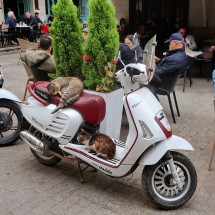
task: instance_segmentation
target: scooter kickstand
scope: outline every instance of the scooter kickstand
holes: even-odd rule
[[[83,176],[83,174],[82,174],[89,166],[88,164],[85,168],[81,169],[81,164],[80,166],[81,161],[79,160],[78,160],[78,166],[80,178],[80,182],[83,183],[85,183]]]

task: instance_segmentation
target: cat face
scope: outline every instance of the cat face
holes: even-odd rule
[[[52,95],[57,95],[60,90],[60,86],[56,83],[52,83],[52,81],[47,87],[49,91]]]
[[[78,141],[86,145],[89,145],[89,140],[90,142],[91,135],[87,133],[87,132],[82,129],[81,130],[77,138]]]

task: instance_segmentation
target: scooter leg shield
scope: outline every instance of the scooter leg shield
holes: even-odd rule
[[[158,162],[168,150],[171,151],[183,150],[188,151],[193,151],[194,149],[190,143],[184,139],[180,137],[173,135],[171,137],[155,144],[155,145],[150,148],[144,153],[142,155],[139,161],[139,164],[146,165],[152,165]]]

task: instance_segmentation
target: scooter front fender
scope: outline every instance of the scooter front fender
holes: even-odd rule
[[[6,99],[18,102],[21,102],[21,100],[15,95],[7,90],[1,88],[0,91],[0,99]]]
[[[142,155],[139,161],[139,164],[146,165],[152,165],[158,162],[168,150],[170,151],[174,151],[181,150],[190,151],[194,150],[194,149],[190,143],[184,139],[178,136],[172,135],[171,137],[162,141],[157,143],[149,149],[144,153]]]

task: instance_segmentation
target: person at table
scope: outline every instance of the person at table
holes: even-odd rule
[[[25,24],[27,24],[27,26],[31,26],[30,27],[23,29],[22,32],[26,36],[28,40],[32,42],[36,40],[36,36],[38,29],[38,22],[36,18],[31,16],[32,15],[28,12],[25,13],[26,18],[25,20]]]
[[[178,31],[178,33],[182,34],[183,38],[184,38],[185,46],[191,50],[196,50],[197,48],[196,42],[193,36],[194,35],[187,34],[187,31],[185,27],[180,27]]]
[[[41,19],[39,17],[39,13],[37,12],[35,12],[35,16],[34,16],[38,23],[42,24],[43,23]]]
[[[135,58],[135,49],[134,51],[132,46],[133,40],[133,36],[135,35],[130,34],[132,35],[127,35],[125,39],[125,44],[131,49],[132,53],[134,56]],[[138,63],[142,63],[143,59],[143,55],[144,53],[143,49],[139,46],[136,48],[137,57],[137,61]]]
[[[16,25],[17,21],[15,15],[13,11],[9,11],[8,14],[8,16],[6,20],[5,19],[5,24],[8,24],[9,25],[9,29],[8,31],[9,35],[9,39],[13,41],[18,44],[17,38],[21,35],[18,34],[20,33],[16,31]]]
[[[48,23],[50,23],[51,24],[54,18],[53,12],[48,18]]]
[[[177,74],[182,74],[185,69],[186,69],[188,62],[188,58],[185,52],[184,47],[184,43],[182,34],[178,33],[173,33],[168,40],[165,41],[165,43],[169,43],[169,50],[167,51],[165,56],[161,59],[157,57],[155,57],[156,66],[155,71],[154,77],[150,83],[154,90],[160,86],[162,77]]]
[[[30,68],[36,68],[39,70],[38,73],[42,71],[43,72],[48,76],[47,73],[55,73],[56,71],[56,69],[54,59],[52,55],[50,54],[52,49],[52,40],[50,36],[48,35],[44,35],[40,38],[39,43],[39,49],[35,51],[36,50],[28,50],[24,53],[21,54],[21,60],[25,62]]]

